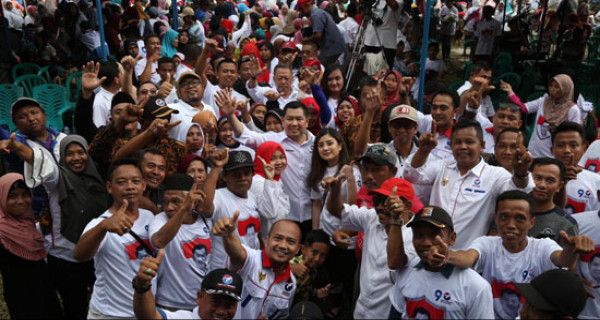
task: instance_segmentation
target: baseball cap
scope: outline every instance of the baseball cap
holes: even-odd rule
[[[36,106],[45,111],[41,104],[34,99],[25,97],[21,97],[16,100],[11,106],[11,116],[14,117],[14,115],[18,109],[19,109],[26,106]]]
[[[190,7],[185,7],[182,11],[182,16],[184,17],[189,16],[193,16],[195,15],[194,10]]]
[[[117,92],[113,97],[111,101],[111,111],[114,106],[115,106],[122,103],[129,103],[134,104],[136,103],[134,99],[128,94],[124,92]]]
[[[223,169],[225,172],[234,170],[236,169],[249,167],[254,168],[254,163],[251,155],[249,152],[241,150],[234,150],[229,152],[229,159],[227,163]]]
[[[395,107],[391,110],[390,115],[389,122],[390,122],[397,119],[402,119],[402,118],[410,120],[416,123],[418,123],[418,117],[417,110],[414,108],[410,106],[402,104]]]
[[[202,80],[195,72],[191,71],[185,71],[187,72],[183,72],[179,77],[179,78],[177,82],[177,86],[179,89],[179,85],[183,82],[184,79],[189,78],[194,78],[200,80]]]
[[[416,214],[411,222],[407,224],[407,227],[413,227],[416,223],[425,222],[433,225],[438,228],[443,228],[448,227],[454,230],[452,219],[448,213],[443,209],[439,207],[433,206],[426,206],[420,211]]]
[[[163,184],[165,190],[175,190],[188,191],[193,187],[194,179],[190,175],[182,173],[175,173],[166,177]]]
[[[367,150],[363,156],[358,160],[361,161],[368,159],[372,161],[377,165],[388,165],[395,166],[397,162],[397,158],[396,154],[392,148],[386,144],[382,143],[375,143],[367,148]]]
[[[238,301],[240,301],[243,286],[241,276],[226,269],[215,269],[206,275],[202,282],[202,290],[211,295],[226,295]]]
[[[404,198],[408,200],[412,200],[415,196],[415,192],[411,183],[401,178],[391,178],[386,180],[385,180],[379,188],[370,192],[373,193],[377,193],[386,196],[390,196],[394,187],[397,187],[396,195],[400,197]]]
[[[297,51],[298,49],[296,45],[293,41],[287,41],[282,44],[280,50],[290,50]]]
[[[297,320],[304,319],[302,320],[317,319],[323,319],[323,314],[321,310],[314,302],[307,301],[303,301],[296,304],[292,309],[289,314],[288,319],[293,319]]]
[[[588,296],[581,278],[574,273],[566,270],[558,269],[554,269],[542,273],[529,283],[517,283],[515,284],[520,293],[530,305],[539,310],[551,312],[558,312],[575,318],[585,307]]]
[[[312,4],[312,0],[298,0],[297,3],[297,7],[299,8],[303,7],[307,5],[311,5]]]
[[[144,106],[144,110],[142,116],[143,120],[151,121],[157,118],[164,119],[174,113],[176,114],[180,112],[179,111],[168,107],[166,103],[163,99],[155,97],[150,97]]]

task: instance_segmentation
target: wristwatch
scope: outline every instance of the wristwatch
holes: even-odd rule
[[[151,288],[152,284],[150,283],[146,286],[141,287],[137,285],[138,283],[138,278],[137,276],[132,279],[132,286],[136,293],[142,294],[147,292]]]

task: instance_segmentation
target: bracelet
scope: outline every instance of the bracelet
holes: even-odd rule
[[[145,287],[141,287],[137,286],[137,282],[136,280],[138,279],[137,276],[132,279],[132,286],[136,293],[141,294],[143,294],[150,290],[150,289],[152,286],[152,284],[150,283],[146,286]]]

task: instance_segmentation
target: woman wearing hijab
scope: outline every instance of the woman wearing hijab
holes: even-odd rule
[[[254,160],[255,155],[255,151],[252,149],[241,144],[236,140],[234,139],[233,126],[228,122],[227,116],[222,116],[217,123],[217,138],[215,144],[217,148],[229,148],[230,151],[237,150],[241,150],[249,152]]]
[[[26,185],[21,174],[9,173],[0,177],[0,272],[2,276],[4,297],[11,319],[46,318],[60,318],[60,309],[57,297],[53,290],[47,265],[45,261],[46,254],[43,236],[36,228],[33,213],[31,206],[32,198],[31,191]]]
[[[402,95],[401,91],[402,87],[401,82],[402,78],[401,74],[397,71],[392,70],[388,71],[383,80],[383,87],[385,94],[385,100],[382,106],[382,111],[387,107],[391,105],[395,105],[401,103]]]
[[[520,99],[512,90],[509,84],[502,82],[502,89],[508,93],[508,99],[517,105],[527,113],[536,113],[535,126],[530,138],[528,150],[534,158],[541,157],[552,157],[551,146],[551,134],[558,125],[565,121],[571,121],[581,124],[581,112],[577,104],[573,101],[574,93],[574,86],[573,82],[569,76],[565,74],[560,74],[553,77],[548,84],[548,92],[543,96],[535,100],[523,104]]]
[[[186,153],[201,156],[204,148],[205,140],[204,133],[200,124],[189,121],[183,121],[178,125],[171,130],[170,133],[171,138],[183,143],[186,145]]]
[[[48,194],[50,211],[52,220],[52,230],[46,238],[48,249],[48,265],[51,276],[63,302],[65,317],[72,318],[86,318],[88,302],[87,296],[89,289],[93,284],[94,279],[93,262],[79,263],[73,256],[74,247],[88,222],[97,217],[108,207],[108,196],[105,185],[88,153],[88,145],[85,139],[78,135],[69,135],[60,141],[60,158],[58,164],[48,151],[42,148],[31,148],[14,140],[10,146],[25,162],[25,180],[30,187],[36,187],[42,184]]]
[[[283,190],[283,185],[280,179],[287,166],[287,160],[285,152],[281,145],[272,141],[268,141],[263,143],[257,148],[254,163],[254,175],[251,187],[250,192],[255,198],[261,220],[261,236],[265,241],[272,224],[277,220],[287,216],[290,209],[288,196]]]
[[[178,32],[172,29],[168,29],[164,34],[162,39],[161,52],[161,57],[167,57],[172,58],[177,53],[177,49],[179,42],[178,38],[179,34]]]

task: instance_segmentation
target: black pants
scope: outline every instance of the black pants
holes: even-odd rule
[[[49,272],[55,289],[59,294],[62,300],[64,311],[64,317],[68,319],[86,319],[88,311],[89,298],[94,281],[94,270],[92,261],[81,263],[72,262],[51,256],[48,256],[48,262]]]
[[[442,47],[442,56],[443,60],[446,60],[450,58],[451,48],[452,43],[454,36],[452,35],[440,35],[440,40]]]
[[[60,318],[60,306],[56,294],[53,290],[47,265],[44,260],[34,261],[27,260],[17,256],[7,251],[4,247],[0,246],[0,271],[2,275],[4,295],[11,319],[43,319],[50,318],[55,319]]]
[[[348,250],[333,246],[332,246],[328,256],[324,264],[325,267],[331,277],[332,284],[337,285],[341,284],[343,288],[341,294],[339,301],[341,308],[342,306],[341,313],[337,316],[340,318],[352,318],[352,314],[354,306],[353,300],[354,282],[354,277],[357,265],[355,254],[355,250]]]

